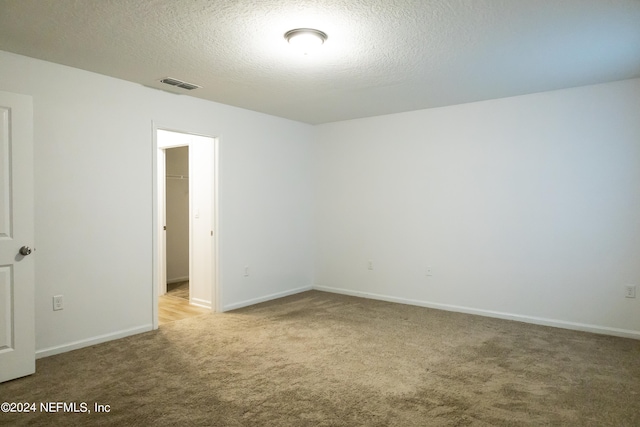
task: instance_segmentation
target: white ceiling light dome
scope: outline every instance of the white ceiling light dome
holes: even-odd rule
[[[288,41],[288,43],[305,54],[324,44],[328,37],[326,33],[316,29],[306,28],[299,28],[288,31],[284,34],[284,38]]]

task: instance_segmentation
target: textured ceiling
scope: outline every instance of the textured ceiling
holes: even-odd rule
[[[143,0],[0,0],[0,49],[165,89],[157,80],[169,76],[204,87],[184,94],[314,124],[538,92],[636,77],[640,77],[640,0]],[[305,56],[292,51],[282,36],[287,30],[300,27],[313,27],[328,33],[328,40],[315,54]]]

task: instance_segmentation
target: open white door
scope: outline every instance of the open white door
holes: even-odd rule
[[[33,246],[34,238],[33,165],[32,100],[31,96],[0,92],[0,382],[6,381],[35,373],[35,325],[34,302],[34,254],[28,254]]]

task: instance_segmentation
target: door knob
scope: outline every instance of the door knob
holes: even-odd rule
[[[31,254],[32,250],[28,246],[24,246],[20,248],[19,253],[24,256]]]

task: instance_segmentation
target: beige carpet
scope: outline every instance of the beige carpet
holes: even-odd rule
[[[0,414],[0,425],[119,425],[306,426],[640,426],[640,341],[629,340],[311,291],[226,314],[209,314],[168,324],[160,330],[39,360],[36,375],[0,385],[0,401],[29,402],[87,402],[92,410],[94,402],[110,405],[111,413]]]

